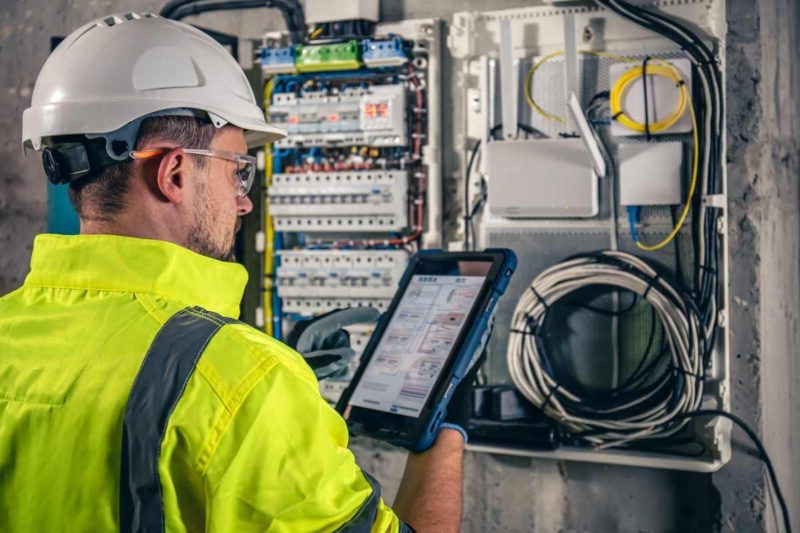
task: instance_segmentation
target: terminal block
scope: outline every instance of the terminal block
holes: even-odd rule
[[[261,50],[261,65],[262,73],[269,75],[283,73],[292,73],[296,72],[295,61],[295,46],[291,46],[280,48],[268,48],[266,47]]]
[[[367,171],[275,174],[268,190],[269,207],[276,231],[291,232],[355,233],[366,232],[393,233],[408,227],[408,175],[406,171],[396,170],[371,170]]]
[[[388,40],[380,40],[364,39],[361,44],[362,50],[362,59],[366,67],[372,68],[394,66],[399,66],[408,62],[408,57],[403,48],[403,41],[398,36]]]
[[[380,147],[388,146],[399,147],[408,145],[406,121],[406,87],[400,83],[362,88],[349,88],[333,93],[322,91],[311,91],[300,93],[279,93],[274,95],[269,111],[269,121],[276,126],[285,129],[288,134],[286,138],[276,142],[276,147],[291,148],[299,146],[316,147],[343,145],[366,145]]]
[[[298,46],[295,63],[298,72],[313,72],[358,69],[361,64],[359,58],[360,47],[357,39],[341,43],[318,45]]]
[[[276,273],[276,285],[285,312],[304,314],[315,314],[339,308],[369,306],[384,311],[393,297],[408,262],[408,254],[403,250],[289,250],[279,252],[280,264]]]

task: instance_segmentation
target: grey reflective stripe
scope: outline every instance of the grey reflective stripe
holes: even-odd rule
[[[200,357],[213,336],[226,324],[236,322],[198,307],[183,309],[171,317],[157,333],[144,359],[134,382],[125,410],[123,422],[119,504],[120,530],[125,533],[164,532],[164,513],[158,465],[162,440],[171,414],[179,400]]]
[[[369,497],[356,514],[347,524],[337,530],[338,532],[347,533],[369,533],[377,513],[380,501],[381,487],[379,482],[366,472],[362,471],[364,476],[371,486],[372,491]]]
[[[409,525],[401,521],[399,529],[399,533],[416,533],[416,531]]]

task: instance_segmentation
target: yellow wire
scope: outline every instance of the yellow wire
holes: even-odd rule
[[[524,90],[524,94],[527,102],[535,112],[549,120],[561,123],[566,123],[566,118],[548,112],[541,108],[533,98],[531,93],[533,76],[540,66],[553,58],[564,54],[564,50],[551,53],[541,58],[531,66],[526,75]],[[638,61],[639,60],[604,52],[585,50],[579,50],[579,54],[608,58],[616,61],[629,63]]]
[[[315,29],[312,32],[309,37],[309,41],[314,39],[321,34],[323,30],[323,26],[320,26]]]
[[[265,218],[264,222],[265,232],[264,273],[264,292],[262,305],[264,310],[264,327],[266,334],[273,336],[272,294],[274,287],[273,281],[274,263],[274,227],[272,217],[269,213],[269,204],[268,195],[264,194],[264,212]],[[266,187],[271,186],[272,176],[272,162],[271,149],[270,145],[264,145],[265,157],[265,171],[264,178]],[[264,86],[264,99],[265,115],[267,114],[271,100],[273,88],[273,81],[271,77]]]
[[[685,85],[681,85],[681,89],[688,101],[687,103],[692,121],[693,133],[693,163],[692,174],[687,199],[680,216],[676,224],[668,236],[657,244],[651,245],[644,244],[639,241],[636,242],[637,247],[644,251],[655,251],[660,249],[667,245],[675,238],[685,222],[690,211],[697,184],[699,165],[699,150],[697,125],[695,111],[690,99],[688,97],[688,91]]]
[[[647,133],[648,126],[634,120],[624,112],[623,107],[624,98],[633,83],[643,77],[645,70],[643,65],[629,69],[621,75],[612,88],[610,92],[609,104],[612,117],[625,127],[638,133]],[[673,82],[679,90],[679,100],[672,114],[663,120],[649,124],[649,131],[655,133],[666,130],[678,121],[685,112],[689,98],[684,86],[684,82],[680,73],[675,67],[668,63],[660,61],[647,67],[647,74],[666,78]]]
[[[696,116],[687,88],[678,70],[666,60],[655,58],[654,65],[648,66],[647,73],[662,76],[674,81],[680,92],[679,101],[673,114],[665,120],[650,125],[650,132],[664,131],[678,121],[688,107],[691,117],[693,133],[693,159],[692,174],[687,199],[677,223],[666,238],[656,244],[650,246],[637,240],[636,244],[639,249],[650,252],[659,250],[669,244],[677,235],[683,226],[689,214],[696,189],[699,169],[699,145]],[[645,133],[645,125],[633,121],[628,115],[621,113],[622,101],[624,95],[633,81],[644,74],[643,66],[639,66],[628,70],[615,84],[610,93],[610,104],[612,115],[617,117],[621,124],[637,132]],[[545,118],[565,124],[565,118],[547,112],[536,103],[531,94],[532,76],[542,64],[559,55],[563,55],[565,51],[556,51],[541,58],[530,68],[526,76],[524,91],[526,100],[533,110]],[[578,53],[608,58],[620,62],[633,63],[640,60],[597,51],[578,51]]]

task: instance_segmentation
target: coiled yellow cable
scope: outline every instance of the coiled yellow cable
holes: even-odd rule
[[[629,69],[623,73],[611,89],[609,102],[612,118],[627,128],[638,133],[646,133],[648,129],[647,125],[633,120],[623,109],[624,100],[633,83],[645,75],[645,66],[641,65]],[[649,124],[649,133],[655,133],[662,132],[676,123],[685,113],[689,96],[680,72],[668,62],[660,61],[647,66],[646,74],[648,75],[664,77],[674,83],[679,92],[679,99],[675,108],[670,116],[662,120]],[[643,78],[642,82],[647,83]]]

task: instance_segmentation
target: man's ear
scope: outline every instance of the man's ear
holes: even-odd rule
[[[161,195],[168,201],[175,204],[183,203],[186,199],[187,195],[187,184],[188,166],[189,162],[184,152],[180,148],[176,148],[166,153],[160,160],[156,178],[156,185]]]

